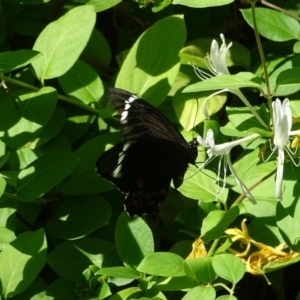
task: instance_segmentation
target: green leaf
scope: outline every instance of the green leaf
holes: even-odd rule
[[[140,299],[140,297],[141,291],[139,287],[131,287],[124,289],[119,292],[114,294],[109,300],[132,299]]]
[[[173,106],[180,123],[186,131],[189,131],[200,123],[207,119],[203,112],[201,108],[205,99],[211,94],[209,92],[187,93],[183,93],[179,90],[180,91],[174,95],[173,100]],[[207,105],[207,110],[210,116],[211,115],[217,112],[222,108],[226,101],[226,97],[223,93],[212,97],[209,101]]]
[[[142,275],[138,272],[132,269],[131,269],[124,267],[115,267],[111,268],[103,268],[99,270],[94,274],[96,275],[100,275],[98,274],[110,276],[111,277],[133,279],[138,279],[142,277]]]
[[[44,297],[46,293],[46,290],[48,286],[40,277],[36,277],[36,278],[28,288],[23,292],[17,295],[12,298],[14,300],[45,300]]]
[[[89,234],[96,230],[96,229],[108,224],[111,214],[111,209],[107,201],[103,198],[99,196],[86,196],[84,197],[74,197],[65,199],[59,206],[55,213],[54,220],[51,220],[46,223],[46,227],[50,234],[55,237],[61,239],[72,239],[81,237]]]
[[[196,0],[173,0],[172,4],[176,5],[177,4],[184,5],[189,7],[202,8],[208,7],[221,6],[229,4],[233,2],[235,0],[200,0],[202,1]]]
[[[291,249],[296,252],[300,250],[300,242],[299,238],[300,224],[296,219],[291,216],[285,208],[280,202],[278,202],[276,208],[276,223],[284,240]]]
[[[0,105],[0,131],[3,130],[4,134],[1,140],[8,145],[15,148],[19,148],[38,136],[51,117],[54,111],[57,99],[56,91],[50,87],[44,87],[37,92],[32,93],[21,91],[16,95],[16,99],[18,99],[18,109],[14,106],[12,101],[9,97],[3,100]]]
[[[276,224],[276,221],[274,217],[272,218],[267,217],[263,217],[261,218],[256,218],[249,224],[247,229],[248,229],[249,236],[256,241],[275,247],[277,246],[284,241],[280,233],[280,231]]]
[[[29,225],[34,226],[35,222],[36,222],[39,215],[44,208],[44,207],[43,203],[39,202],[30,202],[18,201],[18,213],[22,218],[25,222],[26,221]]]
[[[279,42],[286,41],[293,39],[300,40],[300,26],[297,20],[281,12],[276,11],[272,9],[262,8],[255,8],[255,17],[259,34],[260,34],[270,40]],[[242,9],[241,11],[246,22],[253,28],[253,20],[252,13],[251,9]]]
[[[12,156],[10,161],[12,168],[12,170],[14,170],[18,171],[23,169],[29,165],[31,163],[38,158],[38,155],[32,150],[26,147],[24,147],[22,148],[17,150]]]
[[[6,147],[5,143],[3,143],[0,139],[0,167],[1,167],[6,164],[10,157],[10,151],[7,151],[7,147]],[[1,132],[0,134],[1,136]]]
[[[49,285],[46,291],[46,295],[40,300],[73,300],[77,298],[76,291],[77,286],[75,282],[72,280],[64,278],[60,278]]]
[[[41,196],[47,192],[59,183],[65,178],[73,171],[76,166],[78,162],[78,157],[74,154],[68,151],[62,151],[58,152],[53,152],[47,153],[43,155],[34,161],[26,168],[19,173],[17,184],[17,197],[24,201],[28,201],[33,200]]]
[[[271,137],[274,133],[270,130],[266,130],[263,126],[248,108],[244,107],[226,107],[226,111],[231,124],[230,123],[231,127],[240,132],[248,135],[252,133],[258,133],[266,137]],[[255,107],[254,108],[259,114],[259,108]],[[220,129],[223,130],[223,128]]]
[[[50,2],[52,0],[26,0],[26,5],[37,5]],[[20,4],[21,1],[19,0],[10,0],[9,2],[11,3]]]
[[[36,77],[42,82],[46,79],[56,78],[67,72],[74,64],[87,44],[96,20],[96,16],[94,8],[92,5],[83,5],[72,9],[59,19],[49,24],[42,32],[37,39],[33,48],[43,54],[43,56],[35,60],[32,64]]]
[[[94,122],[96,118],[96,116],[89,113],[81,109],[74,106],[73,108],[67,111],[65,111],[67,115],[67,121],[64,127],[62,132],[67,136],[71,144],[72,144],[84,136],[84,135],[89,129]]]
[[[228,193],[228,189],[224,189],[223,193],[220,196],[220,186],[216,182],[217,175],[209,170],[205,170],[202,172],[196,171],[195,169],[189,168],[185,175],[185,179],[182,185],[177,189],[185,196],[194,199],[200,199],[205,202],[212,202],[216,200],[216,199],[220,199],[225,202],[227,198]]]
[[[53,270],[61,277],[72,279],[78,282],[82,277],[82,272],[91,265],[94,265],[100,268],[107,266],[111,267],[121,263],[116,253],[114,244],[101,239],[88,237],[77,240],[65,242],[56,247],[48,256],[48,263]]]
[[[94,5],[95,9],[96,12],[100,12],[106,10],[115,6],[121,2],[123,1],[121,0],[100,0],[102,1],[95,0],[91,0],[86,4]]]
[[[26,232],[21,234],[4,249],[0,254],[0,258],[1,262],[0,267],[0,275],[2,286],[2,295],[5,299],[11,297],[20,293],[27,289],[39,273],[46,263],[46,255],[47,244],[43,229],[33,232]]]
[[[194,299],[201,300],[215,300],[216,294],[216,292],[214,288],[210,286],[199,286],[190,290],[182,299],[183,300],[196,300]]]
[[[151,101],[154,106],[158,106],[165,98],[170,90],[176,78],[180,66],[180,62],[178,54],[185,42],[186,35],[184,22],[181,16],[171,16],[157,22],[145,32],[135,43],[128,54],[117,77],[116,83],[116,87],[125,89],[133,93],[137,93],[145,99]],[[148,52],[151,48],[151,53]]]
[[[13,231],[16,227],[16,220],[17,204],[15,200],[8,198],[2,197],[0,203],[0,226],[4,227]]]
[[[214,270],[212,264],[212,257],[202,257],[204,258],[186,259],[184,263],[184,268],[187,275],[200,281],[201,283],[206,284],[210,283],[216,279],[217,275]]]
[[[199,282],[196,280],[186,276],[179,276],[181,277],[162,278],[159,280],[155,287],[159,289],[161,291],[176,291],[180,290],[193,288],[199,285]]]
[[[242,182],[248,187],[259,182],[266,176],[268,177],[276,168],[275,161],[270,161],[262,163],[261,159],[258,156],[258,152],[254,151],[248,151],[244,150],[244,154],[240,159],[233,164],[234,168]],[[264,181],[251,191],[252,194],[257,201],[260,202],[260,200],[275,200],[275,193],[274,176],[271,176],[269,180]],[[231,176],[227,178],[227,183],[232,185],[235,192],[241,193],[240,187],[236,185],[235,179]],[[263,207],[260,207],[260,203],[252,209],[255,211],[263,209]],[[251,209],[248,204],[249,201],[245,199],[245,205]],[[268,212],[274,211],[274,207],[273,209]],[[267,210],[271,208],[269,207]],[[260,212],[263,213],[263,211]]]
[[[276,85],[279,86],[296,86],[300,88],[300,84],[298,79],[297,78],[298,74],[299,76],[300,68],[292,68],[290,69],[285,70],[281,72],[280,72],[276,79]]]
[[[170,5],[172,0],[164,0],[162,1],[153,3],[152,11],[154,12],[158,12],[165,8],[166,7]]]
[[[94,69],[84,62],[79,59],[66,73],[58,78],[61,87],[66,94],[75,98],[83,103],[88,104],[99,101],[99,99],[103,96],[104,90],[102,82]]]
[[[82,54],[82,58],[83,57],[88,61],[92,61],[94,65],[95,64],[102,66],[108,67],[108,64],[109,66],[111,59],[111,55],[112,57],[110,46],[105,38],[100,31],[99,31],[95,28],[94,28],[89,40]],[[96,0],[98,4],[103,3],[103,1],[99,2],[101,1]],[[101,51],[98,50],[101,49]],[[122,0],[117,0],[120,1]]]
[[[2,196],[5,190],[6,184],[6,182],[4,178],[2,177],[0,177],[0,198]]]
[[[15,236],[14,232],[4,227],[0,226],[0,251],[2,251],[7,245],[8,244],[14,240],[15,240],[16,236]]]
[[[271,200],[263,199],[258,199],[258,196],[254,198],[260,200],[258,201],[258,205],[254,205],[249,201],[243,201],[243,202],[238,204],[238,205],[240,209],[240,214],[249,214],[259,218],[260,217],[274,217],[276,209],[276,204],[275,199],[269,199]],[[274,180],[272,180],[272,185],[274,189]],[[262,190],[266,188],[265,185],[262,189]],[[267,188],[271,189],[272,188],[268,186]],[[272,193],[275,191],[271,191]]]
[[[215,210],[211,211],[208,215],[203,221],[202,227],[201,230],[201,234],[202,240],[206,243],[210,241],[215,239],[220,238],[229,225],[230,224],[234,221],[239,214],[239,208],[236,206],[231,207],[228,211]]]
[[[260,90],[262,89],[261,82],[259,78],[255,74],[248,72],[241,72],[234,75],[223,75],[215,76],[211,78],[192,84],[185,88],[182,92],[185,93],[192,93],[202,91],[222,90],[224,89],[228,90],[232,89],[232,90],[245,87],[252,88],[256,88]]]
[[[98,299],[105,299],[107,297],[112,295],[110,288],[110,287],[107,282],[102,282],[100,288],[97,289],[97,293]]]
[[[300,63],[300,59],[299,55],[290,55],[286,57],[271,56],[268,60],[267,71],[269,75],[270,92],[275,93],[274,96],[285,96],[293,94],[299,90],[299,86],[295,85],[276,86],[277,77],[284,71],[292,68],[299,67]],[[262,67],[263,66],[259,66],[255,72],[257,76],[264,78],[264,71]],[[266,86],[264,86],[264,93],[266,93]]]
[[[231,295],[224,295],[219,297],[215,300],[238,300],[235,296]]]
[[[64,110],[60,107],[57,106],[54,111],[50,119],[39,136],[33,141],[32,141],[25,146],[32,148],[30,149],[34,149],[44,144],[50,140],[58,134],[64,125],[66,121],[66,118]]]
[[[213,267],[216,273],[221,277],[226,280],[227,280],[232,283],[235,284],[244,276],[245,272],[245,265],[240,258],[228,253],[223,253],[225,254],[220,254],[213,257],[213,262],[212,260]]]
[[[138,271],[153,275],[168,277],[177,277],[184,276],[185,274],[183,267],[184,260],[179,256],[173,253],[161,252],[154,252],[156,253],[151,253],[146,256],[141,262],[137,268]]]
[[[285,268],[289,266],[294,265],[298,262],[300,261],[300,256],[296,256],[296,257],[289,259],[283,262],[276,261],[273,260],[266,264],[262,266],[262,270],[261,268],[262,273],[266,273],[271,272]]]
[[[137,267],[146,255],[154,252],[154,243],[152,233],[150,229],[143,219],[139,217],[133,217],[131,220],[126,213],[122,213],[119,217],[116,225],[115,238],[116,247],[119,255],[123,262],[132,266]]]
[[[297,41],[294,45],[293,49],[294,53],[299,54],[300,52],[300,41]]]
[[[100,177],[96,175],[95,169],[96,163],[101,154],[107,150],[109,146],[114,145],[119,142],[121,137],[119,132],[113,133],[100,135],[94,138],[89,140],[83,144],[77,149],[75,153],[79,158],[80,160],[74,171],[70,177],[58,187],[60,191],[68,195],[79,195],[101,193],[112,189],[112,184]]]
[[[29,64],[37,58],[41,56],[39,52],[31,50],[23,49],[25,50],[19,50],[12,52],[4,52],[0,53],[0,73],[4,73],[11,72],[11,71],[19,69]]]

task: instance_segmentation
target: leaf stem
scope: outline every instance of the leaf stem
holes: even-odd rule
[[[222,287],[230,293],[230,295],[233,295],[233,290],[226,286],[225,284],[221,283],[217,283],[212,285],[215,286],[213,287],[220,286]]]
[[[73,98],[68,97],[58,94],[57,93],[57,97],[58,99],[78,107],[83,109],[94,114],[99,115],[99,110],[89,106]],[[13,79],[3,75],[0,75],[0,79],[1,79],[6,82],[13,83],[11,84],[17,85],[30,90],[37,91],[40,89],[36,87],[23,82],[15,79]]]
[[[211,256],[210,255],[215,249],[218,244],[219,240],[220,239],[216,239],[216,241],[215,239],[212,245],[207,253],[206,257],[207,256]]]

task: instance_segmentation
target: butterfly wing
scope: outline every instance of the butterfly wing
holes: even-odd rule
[[[150,104],[142,99],[122,89],[110,88],[108,91],[109,102],[116,108],[120,117],[120,122],[124,140],[136,140],[140,138],[153,137],[171,141],[184,147],[186,147],[187,143],[180,133],[164,115]]]
[[[171,180],[173,179],[175,189],[180,186],[189,163],[194,164],[197,156],[197,147],[195,142],[187,143],[179,132],[168,120],[165,116],[145,101],[125,91],[118,89],[109,89],[108,94],[109,100],[119,113],[121,126],[124,139],[122,142],[103,154],[99,159],[97,163],[97,172],[104,177],[115,184],[121,191],[127,194],[125,201],[125,207],[130,216],[155,213],[159,205],[167,196]]]
[[[149,139],[131,143],[125,142],[117,145],[102,155],[97,163],[97,168],[99,173],[113,183],[123,192],[127,194],[125,201],[125,208],[130,216],[146,214],[154,214],[157,210],[159,205],[167,196],[171,180],[173,179],[176,188],[181,184],[188,165],[185,158],[185,153],[181,146],[174,145],[174,143],[151,138]]]

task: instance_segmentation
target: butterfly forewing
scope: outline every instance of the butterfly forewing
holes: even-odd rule
[[[126,91],[113,88],[108,89],[109,102],[116,108],[120,116],[120,122],[123,135],[125,140],[135,140],[141,137],[145,138],[151,136],[171,141],[186,147],[186,141],[175,127],[170,122],[166,117],[150,104],[142,99],[137,97]]]
[[[168,120],[164,115],[145,101],[137,97],[126,91],[118,89],[108,89],[109,102],[116,108],[120,117],[120,122],[123,135],[123,142],[117,145],[103,154],[99,159],[97,163],[97,172],[104,177],[112,182],[123,192],[127,194],[125,201],[125,208],[130,216],[146,214],[153,214],[157,211],[158,205],[166,198],[168,191],[172,179],[176,189],[182,184],[183,178],[189,163],[194,164],[197,156],[197,143],[194,141],[187,143],[179,132]]]

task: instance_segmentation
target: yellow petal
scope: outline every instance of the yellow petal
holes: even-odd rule
[[[192,250],[188,257],[185,259],[192,259],[196,258],[205,257],[207,253],[204,242],[200,239],[202,238],[198,238],[192,245]]]
[[[300,136],[298,133],[294,139],[291,144],[291,148],[296,148],[299,144],[300,140]]]

